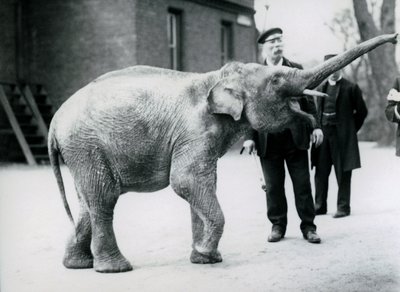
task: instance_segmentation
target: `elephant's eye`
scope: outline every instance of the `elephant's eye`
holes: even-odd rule
[[[278,76],[274,76],[271,81],[272,84],[275,85],[279,84],[279,77]]]

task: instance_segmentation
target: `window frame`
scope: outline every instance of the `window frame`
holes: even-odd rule
[[[182,41],[182,14],[183,14],[182,10],[177,9],[173,8],[168,8],[167,19],[167,31],[169,63],[169,68],[175,70],[183,70],[182,54],[182,50],[183,46]]]
[[[221,65],[223,66],[234,58],[233,39],[233,23],[234,22],[222,20],[224,21],[221,21],[220,32],[220,47]]]

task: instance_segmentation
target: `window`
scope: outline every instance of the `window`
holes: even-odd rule
[[[221,24],[221,65],[223,65],[233,59],[233,43],[232,34],[233,36],[232,27],[232,23],[223,21]]]
[[[181,49],[182,48],[181,33],[182,24],[181,23],[182,15],[181,11],[173,9],[169,9],[168,12],[167,26],[168,32],[168,38],[169,60],[169,68],[176,70],[182,70]]]

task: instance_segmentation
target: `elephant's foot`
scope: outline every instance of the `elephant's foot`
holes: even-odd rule
[[[217,251],[212,252],[208,254],[202,254],[197,251],[198,250],[193,249],[190,257],[190,261],[195,264],[212,264],[220,262],[222,262],[222,258],[220,253]]]
[[[133,268],[131,264],[121,255],[120,257],[111,259],[99,260],[95,259],[94,262],[94,268],[97,272],[106,273],[114,273],[125,272],[133,270]]]
[[[93,268],[93,258],[64,258],[63,263],[66,268],[75,269],[82,269]]]
[[[78,244],[74,246],[69,246],[64,256],[63,263],[66,268],[75,269],[82,269],[93,268],[93,256],[90,251],[90,249],[84,249],[78,248]]]

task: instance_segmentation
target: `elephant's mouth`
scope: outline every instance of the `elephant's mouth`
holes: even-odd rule
[[[288,106],[293,113],[297,116],[299,116],[303,118],[314,128],[315,128],[316,124],[315,118],[310,114],[302,110],[299,101],[302,98],[307,98],[303,95],[309,96],[309,98],[315,98],[313,97],[322,98],[326,98],[327,94],[315,90],[305,89],[302,92],[303,96],[298,96],[292,97],[288,99]]]
[[[289,99],[288,103],[289,107],[292,111],[297,113],[298,112],[300,111],[303,112],[301,109],[299,101],[300,97],[291,97],[293,98]]]
[[[292,97],[292,98],[288,100],[288,105],[290,109],[295,115],[300,117],[302,118],[312,126],[312,128],[315,128],[316,124],[315,118],[310,114],[302,110],[300,105],[299,100],[302,97]]]

